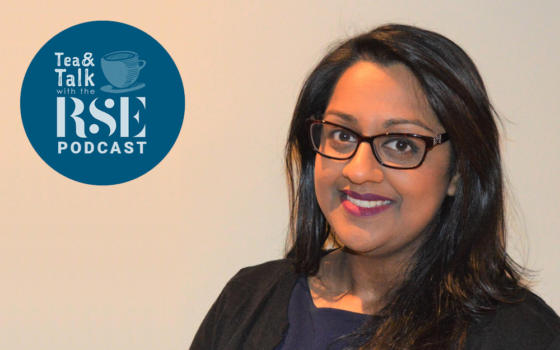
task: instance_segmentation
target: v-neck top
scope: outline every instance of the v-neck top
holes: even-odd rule
[[[353,338],[348,337],[362,326],[369,316],[368,315],[332,308],[319,308],[314,305],[308,284],[306,276],[300,276],[297,281],[292,291],[288,308],[288,316],[289,326],[283,341],[274,350],[291,350],[295,349],[316,350],[341,350],[348,346]]]

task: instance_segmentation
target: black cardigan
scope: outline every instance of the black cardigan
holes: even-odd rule
[[[291,263],[286,260],[277,260],[241,270],[230,280],[203,321],[191,345],[190,350],[234,350],[238,349],[255,350],[271,350],[282,341],[284,334],[288,327],[288,305],[292,290],[298,277]],[[524,301],[516,304],[507,304],[499,305],[496,311],[488,314],[483,321],[471,327],[468,332],[466,350],[560,350],[560,320],[553,310],[541,299],[529,291]]]

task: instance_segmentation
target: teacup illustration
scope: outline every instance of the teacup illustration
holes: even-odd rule
[[[126,89],[131,87],[135,83],[139,76],[140,70],[146,66],[146,60],[140,60],[138,54],[132,51],[114,51],[103,56],[101,60],[101,67],[104,75],[108,82],[114,87],[118,89]]]

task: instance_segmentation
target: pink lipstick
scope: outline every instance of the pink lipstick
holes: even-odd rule
[[[375,215],[389,208],[393,201],[389,198],[370,193],[360,194],[359,193],[347,190],[343,190],[341,194],[341,202],[343,207],[352,215],[362,217]]]

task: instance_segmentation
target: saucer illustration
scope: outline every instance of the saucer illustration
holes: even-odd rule
[[[145,87],[145,83],[136,83],[131,86],[127,88],[116,88],[109,84],[106,85],[100,88],[102,92],[112,93],[116,93],[114,94],[120,93],[124,93],[133,91],[138,90],[144,87]]]

